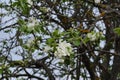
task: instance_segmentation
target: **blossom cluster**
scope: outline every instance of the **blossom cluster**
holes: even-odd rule
[[[55,57],[62,59],[62,58],[66,56],[70,56],[71,52],[72,54],[73,49],[70,43],[68,43],[65,41],[59,40],[58,46],[56,47],[56,51],[54,53]],[[49,46],[46,46],[44,50],[44,52],[49,52],[47,51],[53,50],[53,48]]]
[[[57,49],[54,54],[56,57],[61,58],[65,56],[70,56],[70,54],[71,54],[73,49],[70,43],[68,43],[65,41],[59,40],[59,43],[56,49]]]
[[[30,8],[33,4],[32,0],[27,0],[28,5]]]
[[[29,48],[30,47],[34,44],[35,41],[34,38],[30,38],[30,40],[29,38],[26,44]]]
[[[33,30],[35,28],[33,27],[39,25],[39,23],[35,17],[30,17],[27,24],[27,27]]]
[[[92,33],[88,33],[87,36],[90,40],[90,41],[94,41],[98,39],[102,36],[102,33],[100,32],[90,32]]]
[[[51,50],[53,50],[53,48],[47,45],[47,46],[44,47],[44,52],[46,52],[46,53],[50,51]]]
[[[100,3],[102,1],[100,0],[94,0],[96,4],[97,3]]]

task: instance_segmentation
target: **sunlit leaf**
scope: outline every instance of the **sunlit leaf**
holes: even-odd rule
[[[120,28],[118,27],[119,28],[115,28],[114,31],[116,33],[119,35],[120,35]]]
[[[4,73],[3,72],[3,70],[1,66],[0,68],[0,74]]]

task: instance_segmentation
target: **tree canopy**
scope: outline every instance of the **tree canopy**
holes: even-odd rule
[[[101,0],[101,2],[92,0],[4,0],[0,2],[0,80],[30,80],[34,79],[35,80],[116,80],[120,79],[120,0]]]

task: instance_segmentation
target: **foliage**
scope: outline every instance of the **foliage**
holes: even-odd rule
[[[20,80],[27,80],[31,79],[40,80],[58,80],[56,79],[65,80],[116,80],[120,78],[119,73],[120,75],[120,68],[119,70],[120,62],[119,64],[120,58],[120,28],[117,26],[120,26],[120,11],[119,0],[113,0],[115,1],[107,0],[103,0],[100,2],[92,2],[92,0],[9,0],[8,2],[3,0],[3,2],[0,2],[0,7],[1,11],[0,16],[1,17],[0,24],[0,80],[5,80],[3,79],[9,80],[13,79]]]
[[[114,31],[116,33],[119,35],[120,35],[120,28],[118,27],[119,28],[115,28]]]

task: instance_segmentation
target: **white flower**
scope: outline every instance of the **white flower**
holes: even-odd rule
[[[49,11],[50,11],[50,9],[46,7],[40,7],[40,10],[44,12],[45,13]]]
[[[34,29],[34,26],[39,25],[39,22],[34,18],[36,17],[30,17],[28,22],[27,25],[28,28]]]
[[[90,32],[92,33],[88,33],[87,36],[90,40],[90,41],[94,41],[101,37],[102,37],[102,33],[100,32]]]
[[[31,38],[30,40],[29,38],[26,44],[28,47],[29,47],[34,44],[34,40],[35,42],[34,38]]]
[[[71,54],[73,49],[70,43],[68,43],[65,41],[62,42],[62,40],[59,40],[59,43],[57,48],[55,49],[57,49],[54,54],[56,57],[61,58],[65,56],[70,56],[70,54]]]
[[[91,41],[95,41],[97,39],[96,34],[97,33],[88,33],[87,36]]]
[[[100,3],[101,0],[94,0],[96,4],[97,2],[97,4]]]
[[[33,5],[33,1],[29,0],[27,0],[27,2],[29,5],[27,6],[31,7]]]
[[[60,59],[60,63],[61,61],[63,64],[64,60],[65,59]]]
[[[44,52],[47,52],[53,49],[53,48],[49,46],[45,46],[44,48]]]

